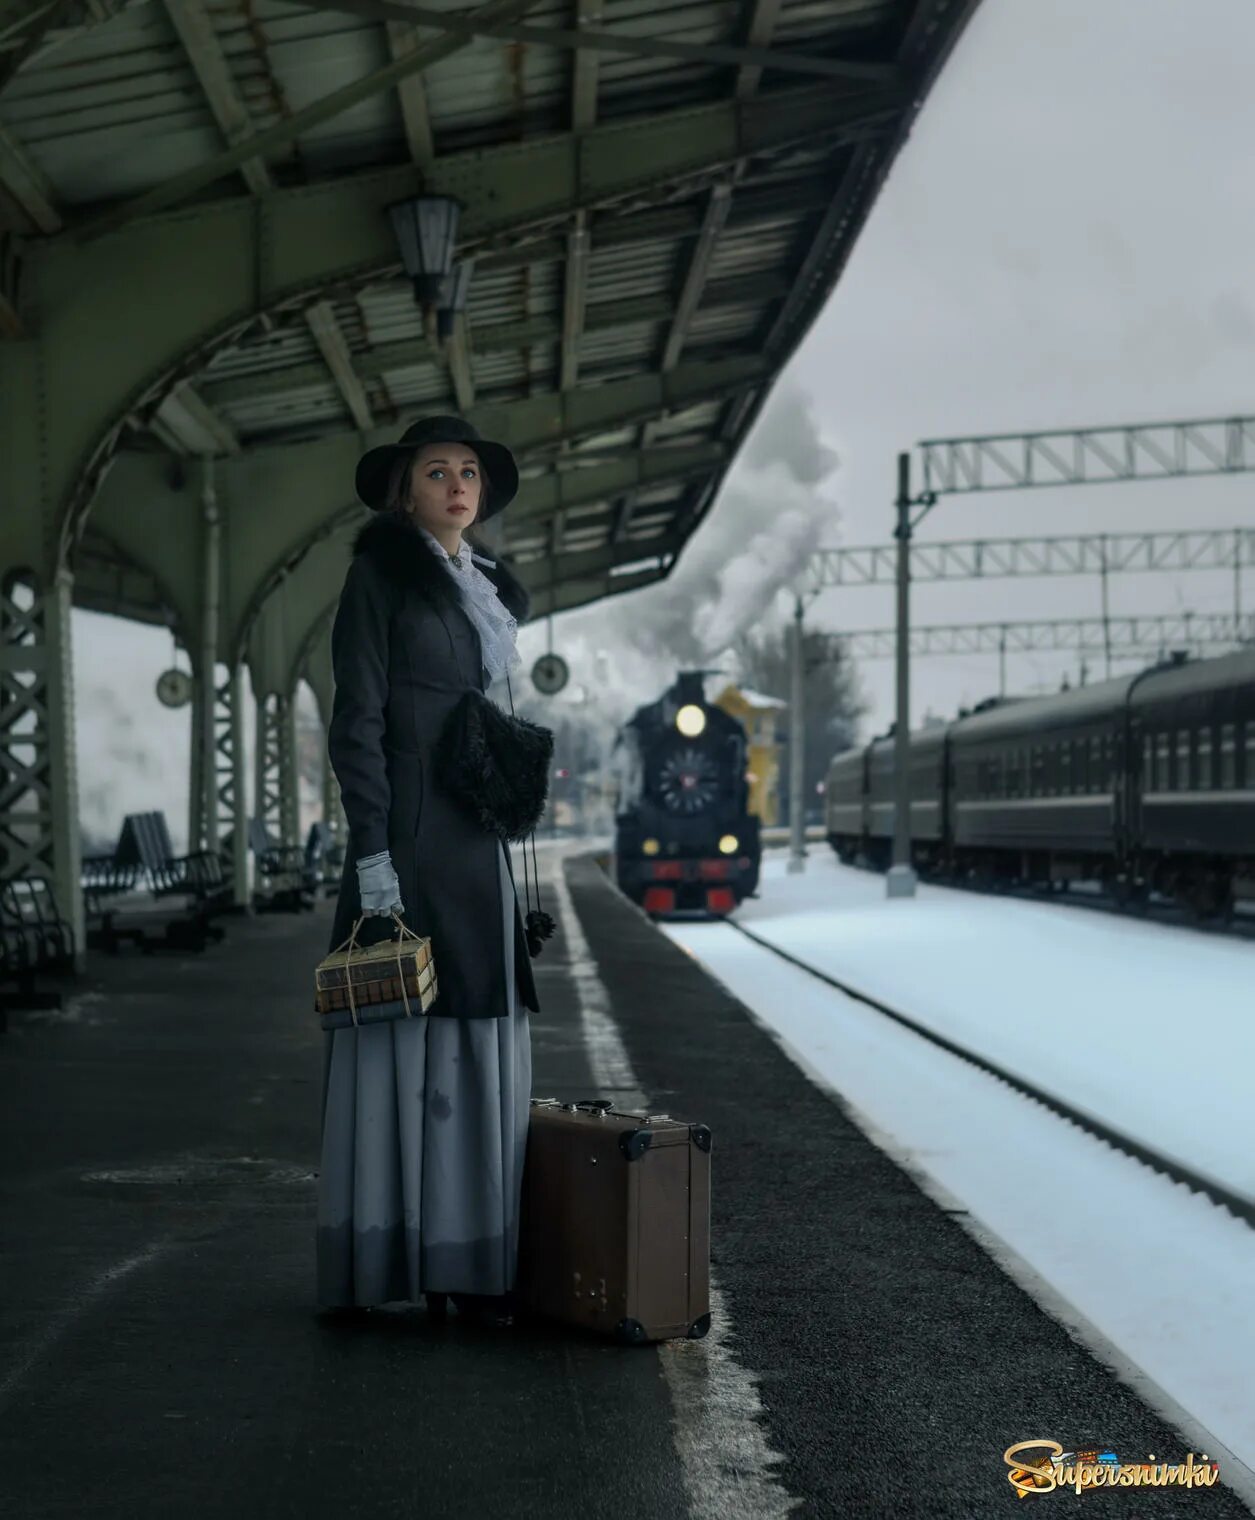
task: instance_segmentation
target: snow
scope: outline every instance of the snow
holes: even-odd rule
[[[805,874],[789,877],[780,862],[768,861],[761,899],[744,904],[737,919],[810,964],[901,1011],[1126,1135],[1255,1201],[1255,1104],[1250,1100],[1255,1057],[1255,943],[1066,905],[993,897],[923,885],[913,900],[886,901],[884,877],[840,866],[828,850],[811,850]]]
[[[813,1081],[840,1094],[872,1137],[904,1165],[956,1198],[977,1223],[1062,1302],[1064,1321],[1093,1327],[1156,1392],[1199,1422],[1233,1484],[1251,1492],[1255,1455],[1255,1319],[1249,1308],[1255,1273],[1255,1232],[1224,1209],[1096,1139],[1035,1101],[778,958],[724,924],[675,923],[666,931],[733,990]],[[1253,1119],[1240,1095],[1249,1089],[1253,1047],[1249,988],[1255,980],[1255,945],[1078,909],[921,887],[916,899],[887,901],[883,878],[842,867],[828,853],[811,850],[804,875],[789,877],[782,857],[766,857],[760,900],[744,904],[736,917],[779,946],[1126,1131],[1251,1195]],[[1043,1188],[1056,1207],[1025,1210],[1024,1197]]]

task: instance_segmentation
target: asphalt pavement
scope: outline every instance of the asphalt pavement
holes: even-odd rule
[[[627,1349],[539,1324],[487,1332],[401,1305],[340,1326],[315,1317],[313,1271],[321,1038],[310,1004],[312,969],[326,949],[331,904],[306,915],[230,920],[226,940],[201,954],[94,956],[63,1011],[14,1013],[0,1043],[0,1515],[15,1520],[196,1520],[631,1515],[636,1520],[739,1520],[742,1515],[977,1517],[1024,1512],[1006,1481],[1005,1446],[1035,1436],[1185,1457],[1187,1444],[1003,1274],[972,1238],[862,1135],[837,1102],[812,1086],[738,1002],[616,894],[589,856],[569,860],[566,879],[593,965],[574,966],[560,938],[535,962],[543,1011],[532,1018],[535,1095],[594,1096],[584,1013],[595,981],[650,1103],[713,1128],[712,1264],[725,1320],[707,1342]],[[1134,1516],[1246,1516],[1245,1505],[1225,1488],[1048,1497]],[[778,1455],[768,1505],[740,1474],[739,1426],[717,1397],[677,1410],[688,1389],[732,1375],[756,1396],[738,1409]]]

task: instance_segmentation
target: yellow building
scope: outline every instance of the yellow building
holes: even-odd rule
[[[762,826],[771,827],[779,821],[779,721],[787,706],[785,701],[730,684],[715,700],[714,704],[743,724],[748,737],[749,811],[758,817]]]

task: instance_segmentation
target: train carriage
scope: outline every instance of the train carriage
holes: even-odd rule
[[[1242,895],[1255,895],[1255,663],[1255,650],[1247,649],[1215,660],[1183,663],[1146,672],[1138,680],[1129,698],[1129,746],[1134,785],[1130,787],[1129,832],[1142,877],[1160,889],[1183,895],[1205,910],[1219,904],[1232,886]]]
[[[825,781],[825,824],[828,841],[841,859],[853,862],[865,848],[868,822],[867,772],[867,750],[863,747],[856,747],[837,755],[830,764]]]
[[[930,866],[939,861],[944,845],[945,768],[947,761],[944,724],[912,734],[908,763],[910,824],[914,848],[921,865]],[[891,734],[869,745],[867,764],[868,807],[867,828],[867,853],[878,866],[890,864],[895,825],[894,740]]]
[[[1001,703],[950,725],[950,851],[956,865],[976,872],[1055,880],[1108,876],[1116,854],[1123,723],[1126,699],[1135,677],[1126,677],[1051,696]]]
[[[1191,662],[1179,656],[1142,672],[1046,697],[992,701],[950,724],[911,735],[911,855],[915,864],[944,878],[1055,884],[1096,880],[1121,900],[1139,899],[1154,891],[1175,897],[1203,914],[1225,910],[1238,898],[1255,899],[1255,648],[1214,659]],[[892,736],[834,758],[826,782],[828,839],[842,857],[886,866],[892,855],[894,804]]]

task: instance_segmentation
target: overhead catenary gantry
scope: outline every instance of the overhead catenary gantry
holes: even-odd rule
[[[578,0],[572,17],[554,17],[526,0],[428,10],[383,0],[257,7],[247,16],[195,0],[67,0],[51,8],[12,0],[0,55],[0,675],[0,875],[50,874],[64,909],[81,930],[69,611],[74,604],[168,626],[189,652],[194,674],[190,841],[228,854],[240,901],[247,897],[248,790],[273,833],[295,828],[291,701],[301,676],[330,701],[327,627],[363,512],[350,495],[355,458],[423,412],[459,411],[515,448],[524,482],[512,510],[492,525],[495,548],[513,558],[541,614],[663,579],[711,504],[771,386],[832,290],[889,167],[976,0],[874,0],[833,9],[755,0],[738,13],[666,0],[649,35],[624,0]],[[458,203],[455,290],[437,316],[419,308],[390,207]],[[258,707],[259,759],[243,755],[245,672]]]
[[[889,896],[913,896],[916,883],[911,863],[909,790],[910,590],[914,528],[943,495],[1237,474],[1255,470],[1255,417],[1240,416],[1175,422],[1056,430],[924,441],[917,445],[924,486],[916,495],[912,488],[912,452],[898,454],[898,486],[894,535],[896,542],[896,676],[894,848],[886,889]],[[1105,602],[1107,577],[1103,575],[1104,621],[1110,648],[1110,621]]]
[[[1109,653],[1116,657],[1147,659],[1165,658],[1174,651],[1222,651],[1255,639],[1255,615],[1180,612],[1175,614],[1123,615],[1106,620],[1099,618],[1074,618],[972,622],[913,626],[909,632],[912,657],[975,654],[999,654],[1052,651],[1085,654]],[[829,636],[834,647],[847,657],[868,659],[891,658],[897,654],[897,629],[858,629]],[[1005,695],[1005,671],[1000,684]]]

